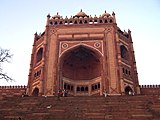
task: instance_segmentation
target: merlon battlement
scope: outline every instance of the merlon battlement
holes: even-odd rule
[[[140,88],[160,88],[160,85],[140,85]]]
[[[112,14],[113,15],[111,15],[105,11],[105,13],[104,13],[98,17],[95,15],[93,18],[90,14],[90,16],[85,13],[82,10],[79,12],[74,16],[72,16],[69,18],[66,16],[64,19],[62,16],[61,17],[57,11],[57,14],[51,17],[49,13],[47,16],[47,25],[54,25],[52,26],[61,25],[71,25],[75,24],[73,25],[78,24],[103,24],[116,23],[115,15],[114,11]]]
[[[23,89],[21,88],[25,89],[24,88],[26,89],[28,87],[24,85],[25,86],[20,85],[22,86],[0,86],[0,89]]]

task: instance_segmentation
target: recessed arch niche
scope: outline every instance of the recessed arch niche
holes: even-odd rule
[[[61,76],[75,81],[78,80],[90,80],[98,77],[101,76],[101,70],[102,66],[101,59],[101,54],[97,51],[92,48],[87,47],[82,45],[75,47],[65,52],[62,58],[61,59]]]
[[[129,58],[129,54],[127,48],[123,45],[121,45],[120,48],[121,53],[121,57],[126,60],[130,59]]]

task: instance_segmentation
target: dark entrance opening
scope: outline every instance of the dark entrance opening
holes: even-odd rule
[[[35,88],[32,93],[32,96],[38,96],[39,94],[39,89],[37,88]]]

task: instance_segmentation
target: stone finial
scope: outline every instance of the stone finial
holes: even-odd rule
[[[38,36],[37,31],[34,35],[34,39],[37,40]]]
[[[128,28],[128,33],[131,34],[131,30],[129,29]]]
[[[112,15],[114,19],[114,23],[116,23],[116,19],[114,11],[113,10]]]
[[[114,10],[112,13],[112,16],[115,16]]]
[[[68,19],[67,15],[65,18],[66,19]]]
[[[124,32],[124,36],[125,35],[129,34],[124,30],[123,34]]]
[[[73,18],[71,14],[70,20],[71,19]]]
[[[37,32],[33,35],[37,36]]]
[[[50,15],[49,13],[47,16],[47,20],[46,25],[49,25],[49,20],[51,16]]]

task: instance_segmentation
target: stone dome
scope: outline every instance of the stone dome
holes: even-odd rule
[[[61,16],[58,14],[58,11],[57,14],[52,17],[54,19],[60,19]]]
[[[106,9],[104,14],[102,14],[102,17],[107,17],[112,16],[110,14],[106,12]]]
[[[82,8],[81,11],[77,13],[74,17],[79,17],[77,18],[82,17],[88,17],[88,15],[82,11]]]

